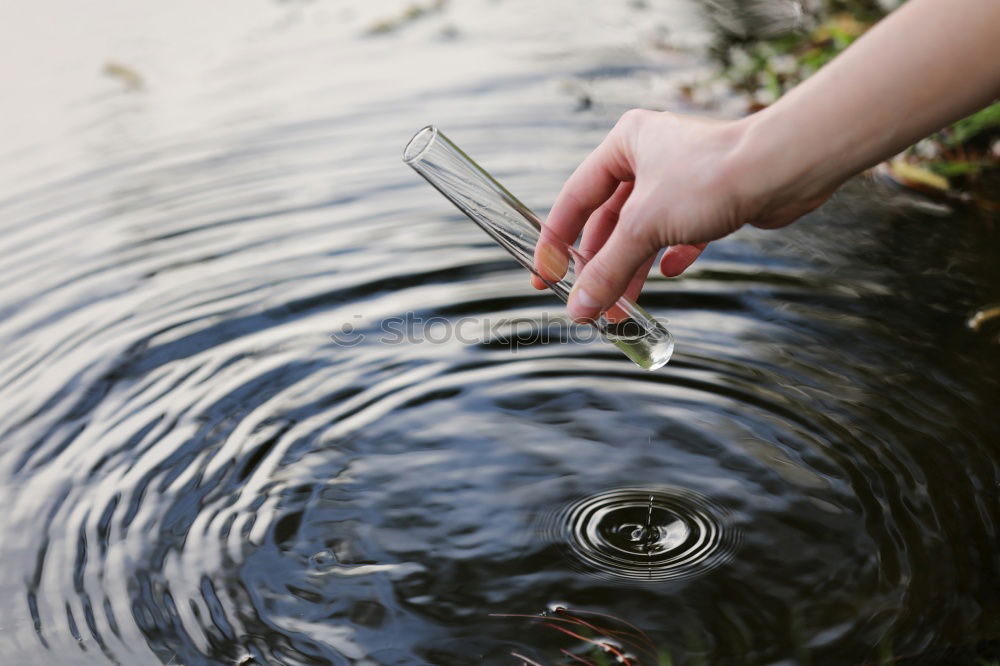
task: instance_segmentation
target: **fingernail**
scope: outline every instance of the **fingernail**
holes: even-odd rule
[[[577,321],[597,319],[599,304],[597,300],[582,288],[575,288],[571,293],[568,305],[569,311],[572,318]]]
[[[568,268],[568,257],[566,253],[550,245],[542,245],[539,249],[538,253],[539,267],[542,277],[550,282],[559,282],[565,275]]]

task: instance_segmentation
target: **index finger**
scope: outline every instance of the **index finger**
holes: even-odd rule
[[[621,148],[619,134],[613,131],[604,140],[577,168],[563,186],[549,215],[542,225],[541,236],[535,251],[538,256],[540,247],[548,243],[573,245],[590,216],[613,195],[621,182],[633,180],[633,173]]]

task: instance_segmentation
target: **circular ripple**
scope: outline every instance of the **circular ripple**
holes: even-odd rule
[[[560,534],[573,556],[587,567],[601,573],[623,578],[661,581],[698,575],[728,560],[732,555],[738,542],[738,532],[730,523],[727,512],[706,498],[688,490],[666,487],[616,489],[581,499],[567,506],[559,515],[557,524]]]

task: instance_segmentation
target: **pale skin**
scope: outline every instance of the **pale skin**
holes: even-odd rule
[[[659,266],[665,277],[676,277],[695,261],[706,245],[747,225],[770,229],[786,226],[824,202],[846,179],[892,156],[914,142],[1000,97],[1000,0],[909,0],[824,68],[764,110],[740,120],[725,121],[642,110],[629,111],[567,180],[544,224],[535,262],[540,274],[555,280],[565,271],[565,254],[553,239],[572,245],[580,236],[579,252],[588,261],[579,274],[569,302],[570,315],[577,321],[594,319],[623,295],[637,296],[660,249],[667,247]],[[545,289],[543,281],[534,276],[534,286]]]

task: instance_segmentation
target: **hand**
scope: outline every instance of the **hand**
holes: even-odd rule
[[[582,231],[579,251],[587,263],[579,274],[568,305],[574,320],[595,319],[624,294],[635,299],[660,248],[668,247],[659,264],[666,277],[677,276],[695,261],[708,242],[726,236],[746,223],[769,228],[787,225],[822,202],[834,188],[819,194],[793,193],[778,180],[764,173],[773,165],[753,163],[744,147],[749,121],[722,121],[635,109],[626,113],[592,154],[583,161],[563,187],[547,219],[536,252],[536,266],[544,275],[562,243],[573,245]],[[535,288],[546,288],[543,282],[534,276]]]
[[[1000,21],[1000,3],[996,0],[909,0],[821,70],[765,110],[741,120],[727,122],[637,110],[626,113],[596,150],[585,160],[564,185],[543,228],[536,252],[536,270],[557,280],[566,263],[567,249],[582,232],[581,253],[586,261],[568,302],[573,318],[591,320],[609,308],[622,294],[637,295],[659,248],[668,247],[660,263],[664,276],[677,276],[694,261],[708,242],[723,237],[747,223],[767,229],[786,225],[824,202],[845,179],[891,156],[923,136],[989,103],[1000,95],[1000,49],[995,35]]]

